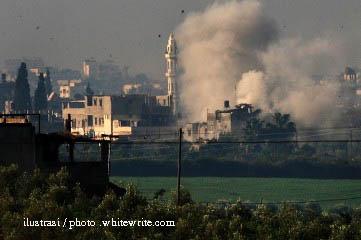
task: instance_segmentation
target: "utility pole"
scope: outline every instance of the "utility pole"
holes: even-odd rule
[[[111,169],[110,169],[111,153],[112,145],[113,135],[111,135],[110,140],[107,146],[109,147],[107,148],[108,152],[107,165],[108,169],[108,178],[109,180]],[[104,142],[104,139],[103,140]]]
[[[68,141],[69,147],[69,158],[70,162],[73,162],[74,160],[74,143],[73,139],[70,139],[69,143]],[[65,125],[66,133],[71,135],[72,121],[71,114],[68,114],[67,121],[66,119]],[[39,120],[40,122],[40,118],[39,116]],[[40,117],[40,114],[39,115]],[[39,130],[40,132],[40,129]]]
[[[183,132],[181,127],[179,130],[179,151],[177,167],[177,204],[179,207],[180,203],[180,187],[181,169],[181,165],[182,147],[182,136]]]

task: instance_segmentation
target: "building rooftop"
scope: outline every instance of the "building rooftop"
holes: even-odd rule
[[[344,74],[345,73],[347,75],[356,75],[356,74],[355,70],[349,67],[346,67],[345,70]]]

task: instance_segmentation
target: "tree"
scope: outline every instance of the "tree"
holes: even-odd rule
[[[178,206],[171,202],[155,200],[148,200],[139,193],[135,186],[128,184],[126,193],[122,198],[110,191],[101,196],[95,196],[89,195],[82,191],[81,185],[73,182],[69,171],[65,167],[54,173],[37,169],[32,172],[22,173],[15,165],[5,166],[0,165],[0,239],[172,239],[361,239],[361,208],[352,209],[346,206],[340,205],[325,212],[315,201],[305,204],[285,203],[281,205],[275,204],[244,204],[239,200],[233,204],[201,203],[193,202],[188,191],[182,188],[181,193],[182,204]],[[175,222],[169,227],[162,227],[155,225],[141,228],[138,224],[143,224],[145,219],[152,222],[159,221],[165,225],[169,221]],[[40,227],[40,220],[55,221],[56,226],[50,227]],[[68,220],[77,220],[81,225],[71,226]],[[129,220],[127,227],[120,227],[125,222],[119,220]],[[94,226],[90,227],[88,222],[94,222]],[[36,221],[39,227],[32,227]],[[112,222],[116,223],[119,227],[112,226]],[[173,192],[173,201],[177,198]],[[132,221],[135,227],[130,227]],[[106,228],[104,221],[108,223]]]
[[[247,121],[244,129],[244,136],[245,140],[249,141],[268,140],[290,140],[295,136],[296,132],[296,127],[295,123],[291,121],[289,114],[283,114],[278,112],[273,114],[272,121],[266,121],[259,119],[260,110],[257,110],[257,113],[251,118]]]
[[[30,93],[30,89],[28,81],[28,74],[27,70],[26,63],[22,62],[20,67],[18,71],[18,73],[15,84],[14,106],[14,110],[17,112],[26,113],[24,112],[30,111],[32,110],[31,103]]]
[[[244,128],[244,137],[243,135],[245,141],[251,141],[255,142],[260,141],[282,141],[293,140],[296,134],[296,127],[295,123],[291,121],[291,118],[289,114],[283,114],[278,112],[273,114],[271,120],[261,120],[259,116],[261,112],[260,110],[256,110],[253,117],[248,120]],[[276,153],[281,154],[285,157],[293,151],[296,145],[292,143],[281,143],[283,144],[270,143],[262,144],[253,143],[251,144],[246,144],[245,147],[246,153],[250,153],[257,157],[263,156],[269,158],[272,154],[276,157]]]
[[[179,205],[182,206],[186,204],[192,204],[193,202],[190,192],[182,186],[181,185],[180,192],[179,201]],[[172,201],[174,205],[177,205],[178,201],[177,191],[173,190],[171,194],[172,198]]]
[[[166,192],[167,191],[163,188],[160,189],[154,193],[154,195],[153,199],[156,199],[163,198],[163,197]]]
[[[52,92],[53,91],[52,88],[50,73],[49,69],[47,69],[46,74],[45,81],[45,85],[46,95],[49,96]]]
[[[244,130],[244,137],[246,141],[255,141],[260,140],[263,138],[262,134],[264,126],[264,121],[258,118],[251,118],[246,122],[246,126]]]
[[[44,74],[42,73],[40,73],[38,84],[37,88],[34,95],[34,110],[37,112],[43,111],[47,109],[47,100],[45,83]]]
[[[274,140],[289,140],[293,138],[295,136],[296,132],[296,127],[295,123],[291,121],[290,116],[290,114],[282,114],[278,112],[272,116],[272,122],[268,123],[267,123],[266,127],[270,133],[274,134],[275,135],[271,138]]]
[[[268,135],[269,140],[274,141],[290,141],[295,137],[297,132],[295,123],[291,121],[290,114],[284,114],[277,112],[272,116],[272,122],[266,124],[266,131]],[[277,155],[279,159],[284,158],[294,150],[297,144],[291,143],[283,143],[281,144],[273,144],[274,149],[273,151],[276,157]]]
[[[246,125],[244,129],[244,140],[247,141],[260,141],[264,140],[263,131],[264,133],[264,121],[258,118],[258,114],[257,116],[250,119],[246,122]],[[259,152],[262,148],[262,144],[246,144],[244,145],[245,153],[254,153]]]

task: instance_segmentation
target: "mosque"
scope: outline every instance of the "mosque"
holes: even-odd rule
[[[177,84],[177,61],[178,53],[176,40],[174,34],[170,33],[165,52],[166,69],[165,74],[165,78],[167,82],[167,95],[162,95],[152,96],[144,94],[112,95],[94,95],[90,90],[83,100],[74,100],[63,103],[62,112],[64,122],[70,115],[71,119],[71,131],[73,134],[86,135],[96,138],[103,135],[122,136],[130,136],[136,134],[142,134],[145,132],[150,135],[158,134],[161,131],[173,131],[177,125],[177,122],[180,116],[179,103],[179,94]]]

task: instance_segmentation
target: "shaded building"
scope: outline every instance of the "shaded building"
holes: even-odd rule
[[[224,108],[220,110],[216,110],[215,112],[207,113],[207,118],[206,122],[202,122],[190,123],[186,124],[184,128],[184,139],[190,142],[199,141],[218,140],[221,135],[230,134],[237,134],[237,136],[242,136],[245,127],[248,120],[255,116],[252,105],[248,104],[239,104],[234,108],[230,108],[229,101],[224,101]]]
[[[15,89],[15,82],[13,81],[7,81],[7,76],[4,72],[2,75],[1,73],[0,92],[0,112],[4,112],[11,111],[11,106],[10,106],[14,97]]]
[[[344,81],[356,82],[357,78],[357,75],[355,70],[349,67],[346,67],[344,72],[343,77]]]
[[[66,167],[70,175],[70,179],[74,184],[79,182],[82,189],[91,194],[104,194],[110,188],[119,193],[124,193],[124,190],[117,187],[113,184],[109,182],[109,152],[110,154],[109,142],[105,140],[93,140],[82,137],[76,137],[66,133],[60,134],[42,134],[31,124],[26,116],[2,115],[0,118],[0,155],[1,153],[0,165],[5,165],[16,164],[23,171],[31,171],[38,167],[43,173],[54,173],[58,171],[63,167]]]
[[[87,59],[82,62],[82,68],[81,75],[82,73],[82,78],[86,79],[89,78],[95,78],[97,75],[97,63],[95,59]]]

